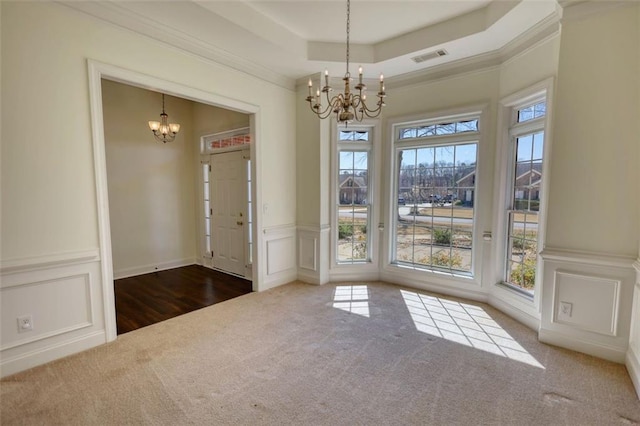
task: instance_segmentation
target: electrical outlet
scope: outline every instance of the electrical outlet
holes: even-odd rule
[[[32,315],[25,315],[17,318],[18,328],[18,332],[20,333],[29,331],[33,330],[33,320]]]
[[[557,317],[559,320],[571,318],[572,314],[572,303],[568,302],[563,302],[562,300],[559,304],[559,308]]]

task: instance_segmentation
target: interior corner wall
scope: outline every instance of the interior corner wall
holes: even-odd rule
[[[296,139],[297,143],[296,160],[296,175],[297,221],[298,225],[319,226],[321,222],[320,189],[321,182],[320,177],[320,151],[321,147],[320,134],[320,121],[310,109],[305,99],[307,86],[299,87],[296,93],[297,112],[296,117]]]
[[[194,153],[199,141],[193,135],[192,112],[192,101],[165,95],[166,110],[169,115],[169,121],[178,123],[182,126],[175,140],[168,143],[157,142],[145,123],[150,120],[158,120],[161,109],[161,94],[147,90],[103,79],[102,85],[103,115],[111,230],[113,268],[115,279],[195,263],[196,254],[195,189],[195,168]]]
[[[329,175],[330,165],[330,120],[320,120],[310,109],[306,100],[307,92],[307,85],[298,87],[296,94],[297,109],[296,122],[296,136],[297,144],[296,159],[297,251],[296,255],[297,265],[297,278],[308,283],[323,284],[328,281],[329,257],[329,208],[330,200],[329,193],[330,179]]]

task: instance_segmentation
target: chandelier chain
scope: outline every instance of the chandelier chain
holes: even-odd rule
[[[384,106],[385,93],[383,75],[380,73],[379,91],[375,94],[378,99],[375,106],[371,107],[367,106],[366,85],[363,81],[363,70],[361,66],[358,70],[358,81],[352,92],[350,70],[350,0],[346,0],[347,5],[346,30],[346,71],[343,79],[344,83],[344,91],[332,97],[331,95],[332,89],[329,83],[329,72],[325,69],[324,78],[324,86],[320,86],[314,93],[313,82],[309,78],[308,87],[308,95],[306,99],[312,111],[321,119],[328,118],[331,114],[335,114],[337,122],[347,125],[354,120],[361,121],[366,117],[375,118],[379,116]],[[326,97],[326,107],[322,102],[322,97]]]
[[[346,71],[347,75],[349,73],[350,51],[350,0],[347,0],[347,11],[346,32]]]

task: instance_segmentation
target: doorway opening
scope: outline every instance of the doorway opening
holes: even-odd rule
[[[253,142],[248,149],[250,174],[256,177],[259,155],[255,130],[259,112],[258,107],[214,94],[89,60],[89,73],[99,232],[106,341],[113,341],[117,335],[114,279],[151,273],[158,274],[163,270],[192,265],[203,267],[197,242],[201,233],[196,211],[199,179],[199,135],[218,132],[221,128],[194,128],[201,118],[196,109],[216,108],[228,115],[242,115]],[[103,86],[118,83],[130,89],[147,92],[149,97],[155,99],[141,109],[126,102],[117,104],[113,110],[130,115],[127,122],[119,121],[108,114],[108,95]],[[176,141],[165,144],[157,143],[146,125],[147,121],[155,119],[160,111],[162,92],[167,97],[167,112],[172,120],[182,125]],[[131,235],[128,249],[139,249],[138,254],[130,257],[130,263],[122,265],[119,251],[123,245],[118,242],[115,229],[126,222],[117,219],[123,211],[136,211],[141,219],[119,229]],[[252,244],[250,254],[250,290],[259,290],[259,274],[253,272],[261,265],[261,257]],[[253,236],[260,220],[252,203],[250,231]],[[259,182],[252,182],[251,200],[260,199]],[[126,159],[114,168],[115,173],[109,173],[111,159],[119,157]],[[125,189],[123,199],[118,200],[111,194],[120,186]],[[142,144],[133,146],[126,144],[132,137]],[[152,160],[145,171],[141,166],[147,157]],[[171,250],[176,246],[185,254],[176,256]],[[108,146],[107,140],[117,140],[115,150]],[[168,178],[172,174],[183,177],[180,181]],[[145,116],[134,119],[133,112],[141,112]],[[146,149],[166,148],[153,154]],[[129,154],[137,152],[142,156],[126,155],[127,148]],[[231,128],[237,128],[239,123],[230,123]],[[146,96],[136,101],[145,103]],[[184,206],[193,209],[189,213]]]

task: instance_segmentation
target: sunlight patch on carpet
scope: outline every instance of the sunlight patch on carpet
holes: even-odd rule
[[[409,312],[418,331],[497,355],[544,369],[544,367],[517,342],[480,307],[454,301],[403,290],[400,291]]]
[[[370,317],[369,308],[369,304],[368,302],[369,298],[368,287],[365,285],[358,285],[354,286],[337,286],[335,290],[334,297],[333,307],[348,312],[366,317]]]

